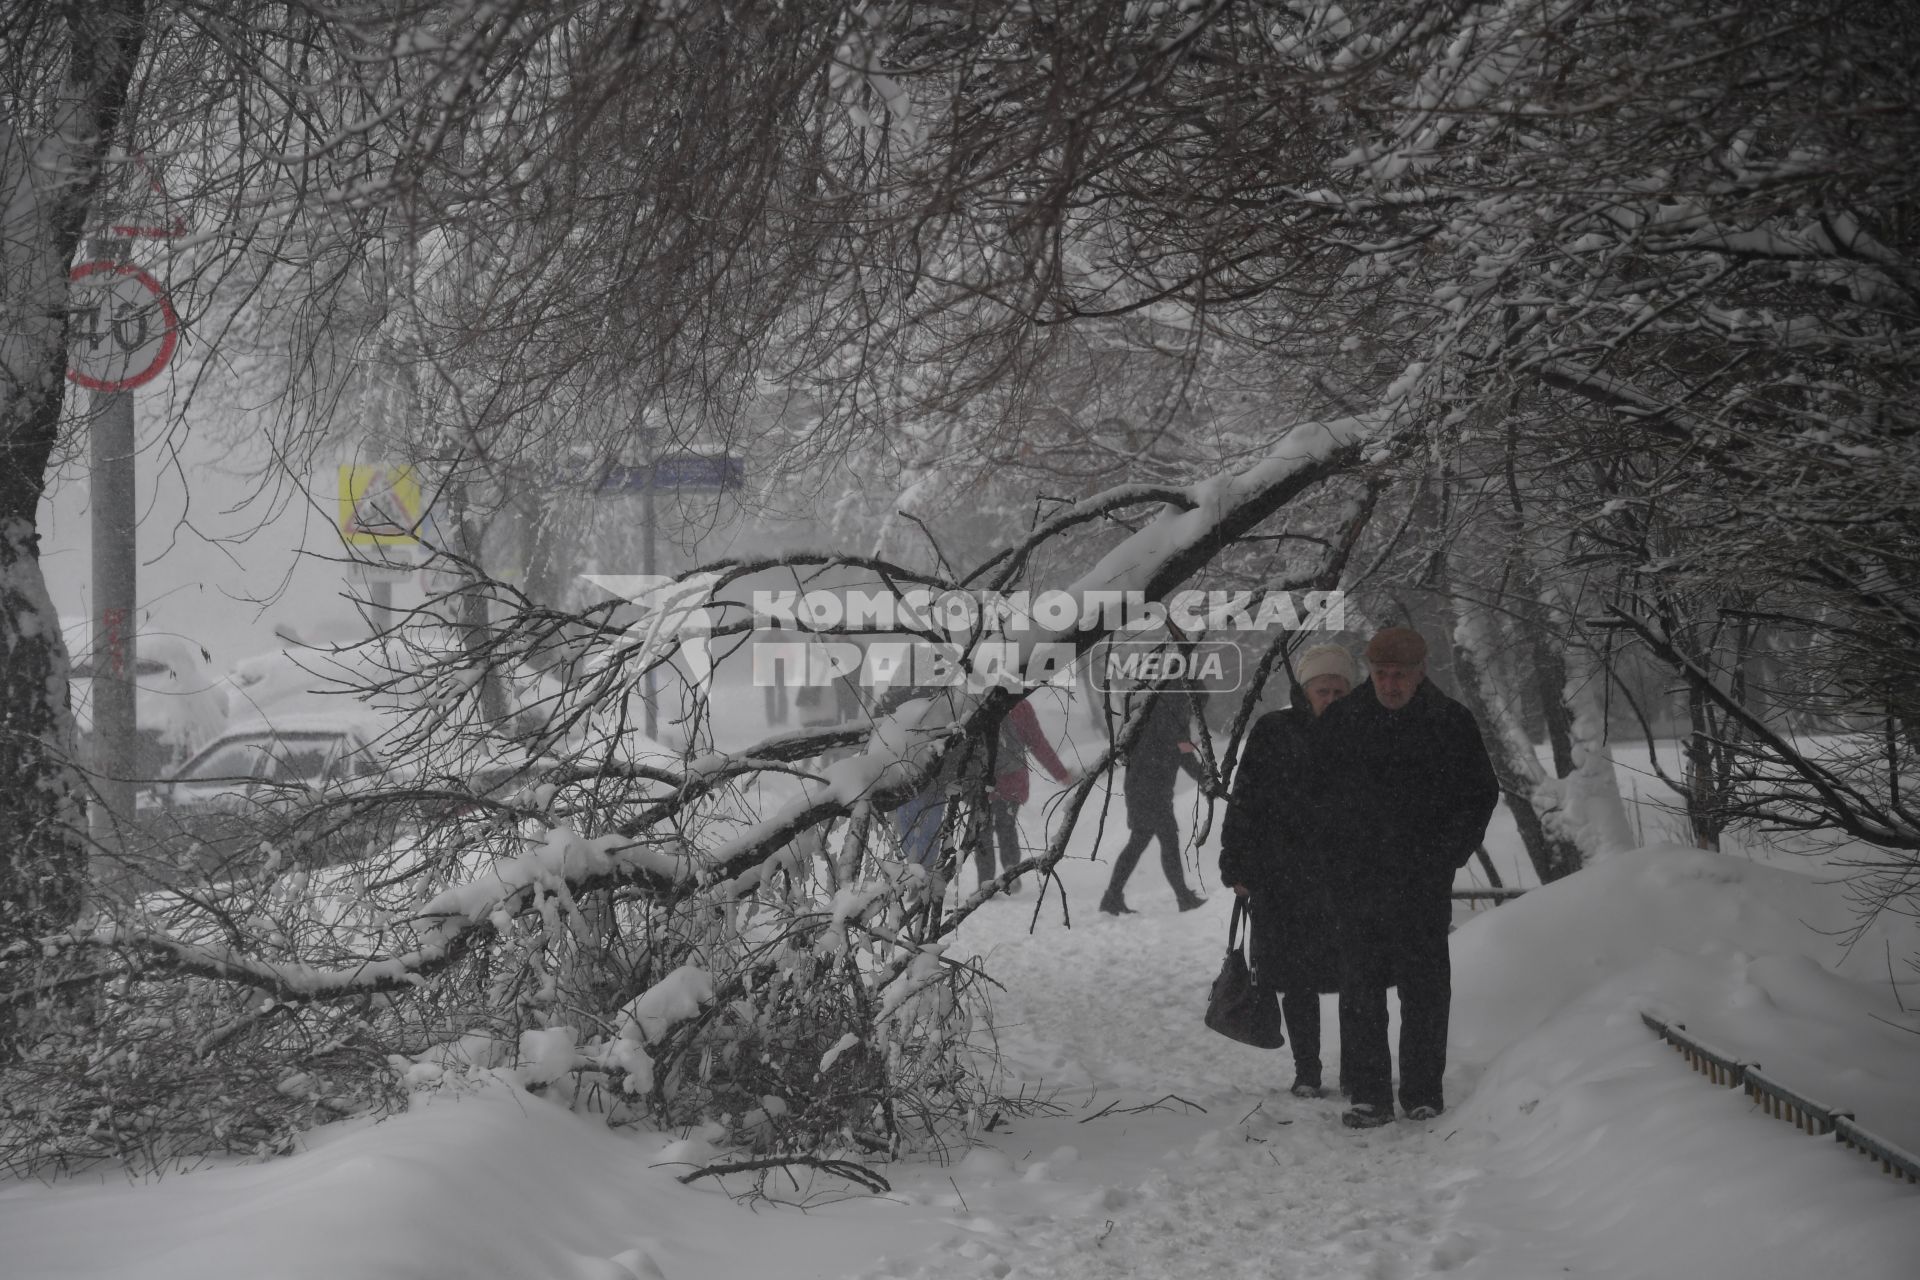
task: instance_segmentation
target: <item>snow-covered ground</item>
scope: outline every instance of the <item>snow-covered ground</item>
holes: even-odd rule
[[[1920,1148],[1920,1014],[1920,984],[1902,961],[1920,948],[1912,919],[1890,917],[1844,955],[1831,935],[1851,922],[1843,892],[1811,867],[1655,845],[1496,908],[1460,912],[1447,1113],[1357,1135],[1338,1126],[1338,1099],[1292,1099],[1290,1055],[1233,1045],[1201,1028],[1200,1012],[1221,948],[1229,900],[1215,882],[1212,841],[1197,857],[1211,897],[1204,909],[1181,915],[1150,857],[1128,887],[1137,915],[1113,920],[1092,911],[1108,869],[1087,831],[1063,873],[1074,915],[1067,929],[1052,895],[1035,915],[1033,890],[977,912],[963,934],[997,980],[996,1039],[1013,1083],[1051,1103],[1049,1112],[1011,1116],[954,1162],[889,1165],[893,1193],[875,1198],[826,1176],[768,1182],[774,1201],[740,1205],[711,1179],[683,1187],[674,1176],[715,1153],[697,1136],[614,1131],[518,1088],[509,1073],[481,1089],[426,1096],[405,1116],[322,1129],[291,1159],[208,1169],[133,1186],[120,1176],[0,1189],[0,1273],[13,1280],[140,1275],[145,1280],[261,1280],[268,1277],[491,1277],[547,1280],[1027,1277],[1581,1277],[1908,1278],[1920,1256],[1920,1188],[1897,1182],[1831,1140],[1805,1136],[1695,1073],[1640,1023],[1642,1009],[1679,1022],[1911,1150]],[[1023,817],[1039,839],[1051,789],[1041,786]],[[1339,1054],[1331,999],[1326,1008],[1329,1079]],[[1109,857],[1122,839],[1116,807],[1099,851]],[[1516,852],[1496,829],[1493,853],[1507,866]]]

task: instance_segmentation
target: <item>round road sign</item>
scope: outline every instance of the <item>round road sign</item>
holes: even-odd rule
[[[162,287],[150,274],[130,264],[101,260],[80,264],[71,273],[72,328],[69,347],[69,379],[82,387],[102,391],[120,391],[140,386],[157,376],[171,358],[178,341],[178,319]]]

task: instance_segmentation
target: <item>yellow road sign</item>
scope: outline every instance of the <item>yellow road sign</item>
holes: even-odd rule
[[[401,464],[346,464],[339,466],[339,526],[343,539],[351,546],[417,545],[424,509],[421,488],[412,466]]]

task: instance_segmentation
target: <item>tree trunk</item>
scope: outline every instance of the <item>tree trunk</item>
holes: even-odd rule
[[[456,475],[449,479],[442,496],[448,518],[446,523],[457,542],[451,549],[474,569],[471,573],[463,570],[457,612],[460,633],[468,661],[480,669],[479,707],[482,717],[489,726],[504,727],[509,711],[500,656],[495,652],[491,620],[490,598],[482,578],[481,560],[485,521],[471,506],[467,479]]]
[[[1461,698],[1485,727],[1490,757],[1507,807],[1512,814],[1529,859],[1542,885],[1579,871],[1583,863],[1580,846],[1548,827],[1537,800],[1549,778],[1519,720],[1519,691],[1503,689],[1495,673],[1497,646],[1494,630],[1496,623],[1489,611],[1456,596],[1451,600],[1456,621],[1453,631],[1454,669]]]
[[[67,67],[59,85],[45,102],[16,104],[12,119],[0,119],[0,946],[73,922],[81,908],[87,863],[84,812],[76,769],[64,645],[39,561],[38,511],[62,417],[69,322],[68,277],[109,145],[113,142],[144,35],[145,5],[137,0],[95,0],[66,6]]]
[[[1599,661],[1591,655],[1573,648],[1564,700],[1573,711],[1572,730],[1573,771],[1557,781],[1558,806],[1546,816],[1550,829],[1579,845],[1584,861],[1631,849],[1635,843],[1621,798],[1610,747],[1603,699],[1606,677]]]
[[[565,609],[574,598],[575,576],[582,568],[582,550],[590,530],[592,497],[550,490],[521,505],[525,532],[526,571],[522,586],[529,598],[548,608]],[[662,571],[650,564],[639,571],[653,573]]]
[[[67,659],[56,612],[48,596],[38,558],[38,533],[17,511],[22,504],[37,504],[38,491],[29,478],[9,470],[0,479],[0,780],[0,946],[70,924],[79,914],[87,864],[84,805],[73,759],[76,742],[68,701]],[[6,450],[11,461],[21,450],[10,440]]]
[[[1684,745],[1683,797],[1695,847],[1718,852],[1736,803],[1738,760],[1736,743],[1747,734],[1735,719],[1722,713],[1699,683],[1687,682],[1688,733]],[[1754,625],[1749,621],[1728,621],[1706,622],[1687,619],[1687,601],[1659,592],[1655,603],[1677,651],[1711,679],[1725,672],[1727,696],[1742,705],[1752,705],[1748,667],[1753,655]]]
[[[1556,776],[1566,777],[1574,770],[1572,722],[1564,697],[1567,681],[1566,662],[1560,649],[1555,645],[1539,599],[1532,595],[1520,607],[1520,619],[1529,644],[1533,678],[1551,751]]]

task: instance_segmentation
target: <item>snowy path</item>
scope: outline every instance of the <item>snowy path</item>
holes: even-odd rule
[[[967,929],[1008,991],[999,995],[1000,1036],[1008,1064],[1021,1076],[1076,1088],[1055,1096],[1069,1114],[1017,1119],[996,1147],[963,1160],[953,1186],[932,1192],[932,1205],[967,1210],[951,1219],[953,1236],[917,1259],[884,1261],[862,1277],[1122,1277],[1126,1276],[1401,1277],[1451,1271],[1479,1251],[1475,1238],[1452,1225],[1459,1189],[1480,1171],[1457,1161],[1446,1117],[1429,1127],[1405,1122],[1361,1135],[1339,1127],[1339,1099],[1299,1100],[1285,1093],[1293,1075],[1290,1052],[1245,1049],[1204,1030],[1199,1020],[1207,982],[1218,963],[1228,904],[1220,892],[1199,912],[1177,915],[1156,873],[1131,893],[1142,913],[1125,919],[1079,918],[1064,946],[1054,907],[1034,937],[1025,936],[1033,897],[994,904]],[[1337,1040],[1327,1000],[1327,1077],[1337,1072]],[[1172,1094],[1190,1104],[1124,1114]],[[1068,868],[1072,882],[1097,869]],[[1093,902],[1076,884],[1076,902]]]

